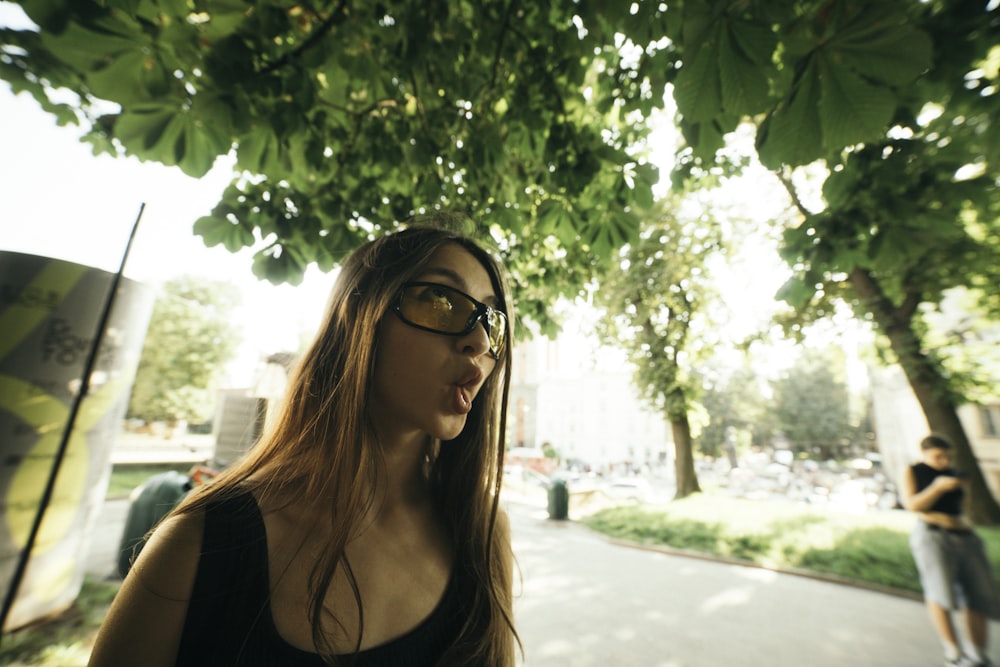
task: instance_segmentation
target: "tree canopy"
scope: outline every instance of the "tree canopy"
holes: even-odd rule
[[[253,271],[274,281],[296,281],[311,261],[327,269],[364,238],[415,214],[443,208],[472,212],[495,238],[513,275],[519,314],[545,325],[553,297],[574,294],[611,265],[618,249],[635,242],[659,175],[649,160],[649,121],[672,92],[685,142],[677,156],[673,180],[740,168],[745,162],[724,150],[727,137],[742,121],[754,124],[759,160],[792,183],[792,169],[820,160],[828,171],[821,207],[808,209],[792,187],[803,221],[788,231],[783,254],[796,274],[782,294],[804,319],[826,316],[833,297],[844,297],[887,336],[931,424],[956,440],[960,465],[977,466],[953,407],[962,398],[935,359],[924,354],[917,308],[938,302],[949,288],[970,287],[997,313],[1000,201],[996,164],[1000,154],[1000,6],[994,0],[691,0],[674,2],[587,0],[572,3],[477,0],[312,4],[288,0],[22,0],[38,30],[0,29],[0,76],[65,122],[80,122],[97,150],[131,154],[203,175],[219,155],[235,155],[235,176],[216,207],[193,226],[209,245],[259,246]],[[1000,506],[974,511],[976,520],[1000,521]],[[971,497],[989,497],[981,476],[974,476]]]
[[[232,251],[263,241],[253,272],[276,282],[298,280],[311,261],[326,270],[371,234],[417,214],[441,207],[473,212],[499,235],[526,306],[541,293],[575,293],[592,268],[637,234],[636,206],[651,204],[657,170],[632,150],[640,131],[631,109],[662,104],[662,91],[641,102],[635,67],[626,65],[606,22],[593,7],[585,28],[573,4],[472,2],[332,3],[321,7],[282,1],[93,1],[27,0],[21,4],[40,30],[0,30],[0,73],[16,91],[28,91],[63,122],[82,122],[95,148],[178,166],[192,176],[204,175],[219,155],[235,154],[235,179],[213,211],[194,224],[208,245],[223,244]],[[72,103],[60,102],[60,88],[79,95]],[[631,102],[621,95],[623,86],[633,90]]]
[[[854,442],[855,430],[850,423],[848,389],[843,373],[843,355],[828,349],[821,353],[813,351],[803,354],[789,370],[772,382],[774,412],[780,431],[789,439],[792,450],[808,454],[821,460],[843,458],[850,453]]]
[[[64,123],[81,123],[95,148],[175,165],[192,175],[204,174],[219,155],[235,154],[235,178],[213,211],[194,224],[207,243],[235,250],[262,242],[253,271],[274,281],[297,281],[310,261],[327,269],[369,234],[420,212],[442,207],[474,212],[500,238],[527,314],[544,321],[547,297],[574,293],[620,247],[637,238],[640,211],[651,204],[657,173],[644,152],[649,120],[671,83],[688,145],[681,155],[679,172],[712,162],[727,133],[747,114],[763,118],[758,144],[766,165],[798,165],[882,135],[900,110],[922,101],[908,99],[906,85],[933,64],[933,41],[921,22],[933,21],[937,3],[830,0],[677,3],[588,1],[575,3],[472,2],[428,3],[417,0],[317,5],[280,0],[23,0],[21,4],[39,30],[0,29],[0,75],[17,91],[27,91]],[[78,95],[66,103],[63,89]]]
[[[694,468],[693,443],[689,414],[696,404],[700,384],[696,378],[697,363],[711,346],[707,323],[706,302],[715,295],[706,270],[707,258],[721,251],[722,237],[718,224],[707,212],[711,207],[698,207],[698,212],[685,211],[680,196],[660,203],[660,209],[643,223],[639,240],[622,253],[618,267],[608,272],[594,300],[605,312],[601,328],[604,338],[625,350],[636,369],[635,382],[642,397],[670,422],[675,450],[676,496],[680,498],[700,490]]]
[[[214,401],[210,391],[226,363],[232,359],[239,343],[239,336],[229,319],[232,310],[238,303],[238,295],[231,284],[215,281],[205,281],[188,276],[166,282],[162,287],[151,318],[127,412],[128,417],[151,422],[185,420],[194,423],[203,423],[211,418]]]

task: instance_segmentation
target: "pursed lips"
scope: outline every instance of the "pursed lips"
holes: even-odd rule
[[[459,400],[463,413],[469,409],[484,379],[484,372],[477,366],[471,366],[467,371],[456,380],[453,384],[458,390]]]
[[[482,382],[484,375],[483,371],[477,366],[473,366],[453,384],[465,390],[473,395],[477,392],[479,387]]]

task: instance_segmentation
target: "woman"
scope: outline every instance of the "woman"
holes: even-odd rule
[[[998,597],[990,566],[982,542],[963,515],[962,508],[965,480],[951,465],[951,444],[942,436],[930,435],[921,441],[922,461],[906,468],[902,488],[904,505],[920,517],[910,537],[910,545],[920,576],[927,608],[945,651],[946,666],[988,666],[992,664],[987,655],[987,639],[988,619],[998,617]],[[951,609],[965,608],[966,625],[971,643],[971,656],[963,656],[951,618]]]
[[[512,557],[507,518],[498,506],[511,358],[508,290],[499,266],[489,254],[461,235],[433,228],[412,227],[368,243],[349,257],[335,282],[324,326],[297,368],[278,422],[244,460],[185,501],[152,535],[117,596],[98,637],[90,662],[93,667],[128,665],[513,665],[515,633],[512,621]]]

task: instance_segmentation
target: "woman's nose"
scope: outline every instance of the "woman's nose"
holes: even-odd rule
[[[463,354],[468,354],[474,357],[480,356],[490,351],[490,340],[484,323],[480,319],[470,332],[458,338],[457,343],[460,347]]]

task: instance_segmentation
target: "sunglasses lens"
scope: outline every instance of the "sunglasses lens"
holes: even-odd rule
[[[476,306],[462,294],[443,286],[429,285],[413,285],[405,288],[400,304],[400,313],[411,323],[444,333],[457,334],[465,330],[470,319],[474,314]]]
[[[395,309],[405,321],[418,327],[443,334],[458,335],[469,333],[481,318],[488,335],[491,353],[495,356],[499,355],[505,341],[507,322],[506,315],[499,311],[480,304],[461,292],[446,286],[429,283],[417,283],[405,285]]]
[[[504,343],[506,334],[506,316],[499,311],[491,310],[487,315],[490,345],[491,351],[495,355],[499,355]]]

